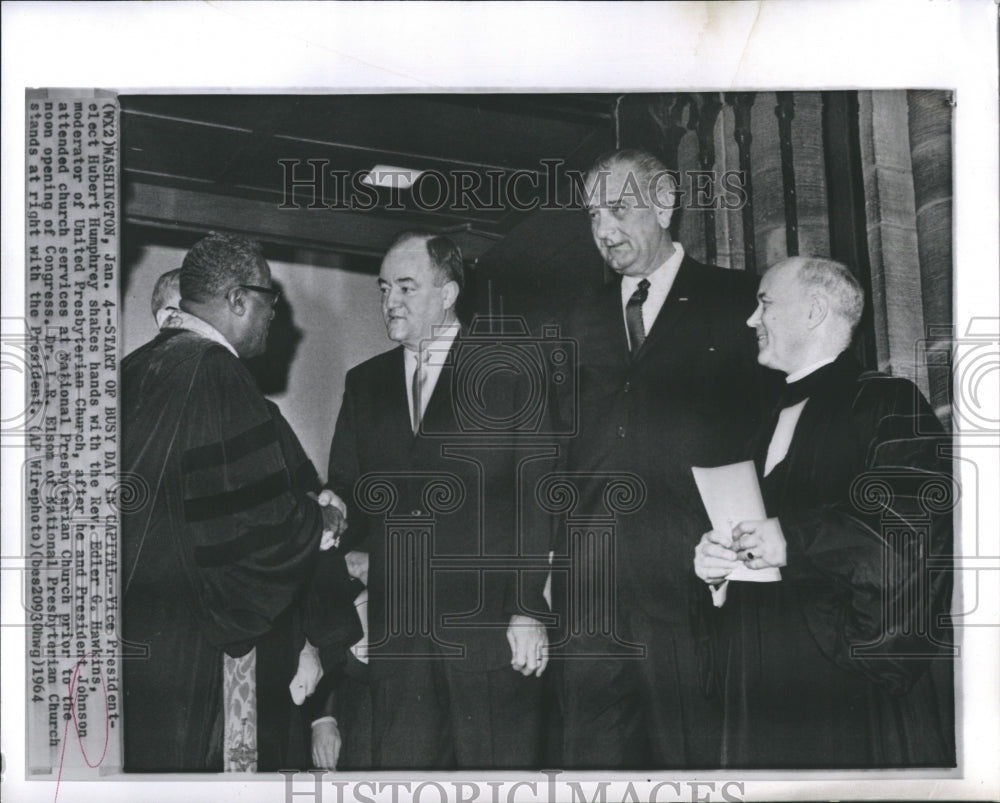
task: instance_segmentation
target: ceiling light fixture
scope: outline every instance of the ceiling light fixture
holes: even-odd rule
[[[376,164],[362,179],[362,183],[370,186],[391,189],[409,189],[424,171],[388,165]]]

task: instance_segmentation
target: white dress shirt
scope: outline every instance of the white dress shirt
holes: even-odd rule
[[[411,391],[413,379],[419,361],[423,361],[423,380],[421,384],[419,420],[422,418],[447,358],[453,342],[461,329],[458,321],[450,324],[434,327],[432,340],[421,341],[419,353],[417,350],[404,349],[405,386],[407,390],[408,409],[410,414],[410,421],[414,420],[413,400]]]
[[[649,275],[645,277],[623,276],[621,286],[621,293],[623,320],[628,321],[625,317],[628,301],[637,289],[640,282],[644,277],[650,283],[646,300],[642,306],[642,314],[644,331],[648,335],[670,291],[684,256],[683,246],[675,242],[673,255]]]

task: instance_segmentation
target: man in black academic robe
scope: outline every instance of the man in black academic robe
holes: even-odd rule
[[[955,766],[951,641],[942,622],[951,605],[952,509],[956,495],[942,450],[949,443],[929,406],[911,381],[862,370],[847,349],[863,305],[862,292],[845,267],[827,260],[796,258],[772,266],[761,282],[758,309],[747,323],[757,330],[761,363],[787,373],[789,381],[772,418],[760,428],[753,450],[769,520],[739,523],[731,533],[706,533],[696,552],[695,571],[712,586],[718,614],[715,679],[724,701],[723,765],[744,768],[826,768]],[[781,567],[779,582],[725,582],[725,577],[741,559],[749,568]]]
[[[270,288],[270,271],[256,242],[213,234],[196,244],[185,258],[180,277],[185,329],[169,329],[122,361],[123,415],[122,481],[135,492],[121,501],[123,538],[122,609],[125,770],[134,772],[221,771],[225,763],[239,764],[241,756],[223,756],[224,723],[222,693],[224,653],[234,658],[245,656],[280,623],[314,570],[324,529],[338,530],[342,522],[334,508],[322,508],[309,497],[288,439],[290,431],[275,407],[268,404],[239,358],[261,353],[277,292]],[[328,647],[330,628],[310,634],[319,647]],[[317,588],[309,596],[322,598],[327,592]],[[357,628],[350,628],[346,638],[357,638]]]

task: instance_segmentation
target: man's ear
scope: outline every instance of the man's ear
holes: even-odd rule
[[[444,309],[453,309],[457,301],[459,293],[459,286],[454,280],[445,282],[442,288],[442,293]]]
[[[669,197],[669,193],[660,193],[658,201],[655,204],[656,215],[659,226],[665,231],[669,229],[670,224],[674,210],[673,203],[673,199]],[[666,199],[662,196],[668,195]]]
[[[810,294],[809,309],[807,324],[808,328],[812,329],[821,324],[826,318],[830,310],[829,300],[825,294],[817,292]]]
[[[234,287],[226,294],[225,299],[229,310],[234,314],[242,317],[246,312],[248,307],[247,300],[247,291],[240,287]]]
[[[680,199],[679,191],[675,187],[674,180],[662,180],[668,177],[664,173],[651,189],[654,193],[654,205],[658,223],[662,229],[667,230],[671,222],[674,211]]]

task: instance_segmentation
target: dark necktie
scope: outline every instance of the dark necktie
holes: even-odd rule
[[[636,354],[642,346],[646,336],[642,312],[642,306],[647,298],[650,282],[646,279],[642,279],[638,284],[637,288],[628,301],[626,307],[626,324],[628,332],[632,355]]]
[[[411,423],[414,434],[418,432],[421,419],[421,399],[424,387],[425,376],[424,365],[429,352],[424,356],[418,352],[418,356],[412,378],[411,383],[412,417]]]

